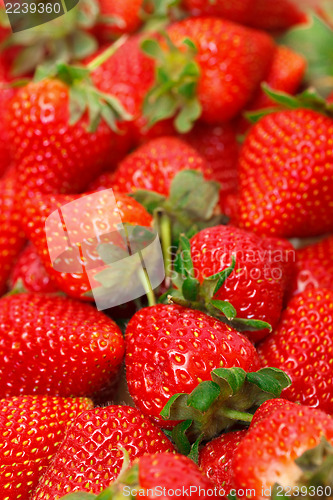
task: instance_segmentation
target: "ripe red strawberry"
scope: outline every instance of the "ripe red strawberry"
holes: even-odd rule
[[[19,89],[9,104],[5,122],[12,156],[17,168],[18,181],[24,192],[37,190],[46,193],[59,193],[78,192],[84,189],[95,176],[129,148],[128,137],[125,130],[123,134],[117,135],[104,120],[100,122],[95,132],[87,131],[89,121],[87,113],[73,125],[70,125],[69,98],[69,86],[59,80],[47,78],[37,83],[33,82]]]
[[[297,461],[299,465],[295,464],[295,459],[299,459],[304,453],[317,447],[323,436],[333,445],[333,419],[322,411],[290,403],[274,411],[251,427],[239,445],[233,459],[233,479],[236,490],[245,489],[252,490],[251,498],[255,500],[261,500],[269,498],[272,494],[273,487],[276,482],[281,486],[280,490],[287,489],[291,491],[296,486],[306,485],[303,481],[302,463]],[[308,472],[311,461],[308,454]],[[320,486],[321,482],[320,475],[318,479]],[[314,490],[317,491],[318,482]],[[316,458],[322,458],[323,454]],[[309,473],[307,477],[312,479]]]
[[[305,59],[299,54],[284,46],[277,46],[271,67],[265,80],[265,83],[272,89],[290,94],[295,94],[299,88],[301,84],[305,74],[307,64]],[[276,103],[273,102],[262,89],[259,88],[253,100],[249,105],[247,109],[249,111],[258,110],[276,106]],[[247,120],[243,119],[241,123],[244,130],[248,129],[249,123]]]
[[[231,123],[228,123],[215,126],[199,123],[198,122],[190,132],[182,137],[187,142],[205,158],[206,162],[212,171],[211,177],[221,183],[221,202],[224,201],[225,196],[236,191],[237,185],[237,164],[239,149],[237,142],[235,126]]]
[[[208,17],[206,18],[190,18],[172,25],[167,30],[167,34],[183,56],[184,60],[179,73],[179,53],[176,49],[165,48],[166,54],[162,61],[167,61],[166,68],[158,73],[156,86],[147,96],[146,107],[149,119],[158,119],[173,116],[182,109],[176,120],[179,131],[186,132],[200,115],[203,121],[213,124],[229,121],[241,111],[253,95],[259,84],[267,73],[273,57],[275,46],[271,37],[265,33],[249,29],[218,18]],[[164,94],[159,92],[163,87],[161,74],[165,80],[169,76],[168,87],[169,91]],[[196,46],[196,52],[192,45],[184,45],[184,39],[189,39]],[[182,89],[185,83],[191,83],[186,95]],[[173,69],[172,60],[173,56],[178,63]],[[165,99],[169,99],[169,107],[165,109]],[[149,52],[150,46],[145,45]]]
[[[322,289],[306,290],[292,299],[283,314],[280,322],[273,334],[260,345],[258,350],[263,366],[273,366],[283,369],[292,379],[292,386],[284,391],[283,396],[289,400],[320,408],[328,413],[333,413],[333,392],[332,388],[333,382],[331,364],[331,360],[333,348],[333,291]]]
[[[168,196],[171,182],[177,173],[185,169],[197,170],[202,171],[207,179],[211,179],[213,175],[212,169],[207,164],[202,156],[193,148],[180,139],[175,137],[162,137],[153,140],[143,145],[124,159],[113,173],[102,174],[91,186],[91,190],[112,188],[118,192],[130,193],[138,189],[144,189],[153,191]]]
[[[251,343],[243,336],[218,320],[198,311],[181,307],[176,305],[158,305],[142,309],[135,314],[129,323],[126,332],[126,373],[129,391],[137,406],[147,415],[158,418],[163,407],[174,394],[191,392],[201,381],[210,380],[211,371],[220,367],[227,368],[237,366],[242,368],[246,371],[254,371],[259,369],[257,354]]]
[[[159,496],[165,499],[168,499],[175,494],[180,498],[185,498],[188,496],[195,500],[199,500],[199,498],[219,498],[217,491],[214,491],[214,484],[206,477],[202,473],[194,462],[182,454],[163,453],[147,454],[136,459],[131,467],[127,469],[119,476],[118,480],[102,493],[110,498],[114,498],[119,494],[125,496],[133,491],[133,496],[144,496],[151,500]]]
[[[333,93],[331,93],[327,99],[328,102],[331,103],[333,102]]]
[[[150,227],[153,219],[138,202],[124,195],[119,194],[116,198],[117,206],[105,210],[109,203],[108,198],[108,193],[100,192],[97,199],[95,194],[78,196],[68,195],[47,195],[37,194],[32,198],[27,199],[22,212],[22,225],[27,236],[34,245],[37,253],[54,285],[72,297],[87,300],[93,300],[86,294],[92,290],[86,270],[90,268],[93,262],[93,268],[98,268],[103,264],[96,250],[97,240],[93,242],[94,247],[89,249],[88,255],[86,246],[81,256],[76,254],[71,258],[75,271],[68,268],[68,272],[61,272],[55,269],[49,253],[45,230],[45,221],[54,211],[73,201],[78,200],[85,196],[84,202],[85,210],[79,210],[79,215],[72,215],[71,222],[71,227],[80,228],[80,241],[89,240],[92,233],[97,236],[96,232],[99,227],[105,235],[105,241],[109,241],[107,227],[117,228],[120,218],[123,223]],[[67,233],[63,233],[55,228],[53,238],[52,242],[55,250],[68,247]],[[96,282],[96,287],[101,285]]]
[[[12,269],[9,284],[10,289],[16,289],[23,291],[42,293],[53,293],[58,292],[58,288],[53,283],[50,278],[35,249],[32,244],[29,244],[20,254],[15,265]]]
[[[296,270],[291,289],[292,294],[302,293],[302,292],[311,288],[322,288],[333,289],[333,237],[331,236],[322,240],[315,244],[310,245],[297,251]]]
[[[0,146],[0,177],[2,177],[8,168],[11,161],[11,157],[8,144],[6,127],[4,125],[4,116],[8,101],[14,96],[15,90],[8,86],[9,87],[0,85]]]
[[[0,397],[8,397],[29,394],[59,396],[88,396],[94,394],[113,383],[121,363],[124,352],[124,344],[121,332],[117,325],[109,318],[89,305],[68,298],[30,293],[32,294],[20,294],[2,298],[0,304],[1,325],[0,330],[0,374],[1,384]]]
[[[286,241],[281,241],[273,239],[263,239],[256,235],[230,226],[217,226],[202,230],[191,238],[191,252],[195,277],[202,283],[204,279],[222,271],[231,265],[232,257],[235,256],[236,266],[235,271],[231,274],[214,296],[215,300],[228,301],[233,305],[239,318],[259,319],[268,323],[273,327],[278,323],[281,314],[287,279],[290,273],[290,269],[293,265],[294,253],[293,247]],[[265,329],[248,333],[249,339],[257,341],[267,336],[269,330]]]
[[[120,34],[135,32],[142,22],[140,16],[140,11],[143,5],[143,0],[124,0],[120,2],[116,0],[99,0],[100,14],[102,18],[101,22],[97,23],[95,30],[99,38],[106,40],[111,38]],[[107,18],[105,22],[103,22],[103,18]]]
[[[274,398],[276,399],[271,399],[265,402],[257,409],[252,418],[251,423],[251,428],[255,426],[258,422],[269,417],[271,413],[275,412],[276,410],[281,409],[286,406],[290,405],[290,401],[280,398]]]
[[[301,22],[305,21],[305,16],[292,0],[278,0],[274,2],[263,0],[237,0],[230,2],[227,0],[219,0],[212,2],[207,2],[204,0],[183,0],[184,7],[193,15],[196,16],[206,15],[217,16],[257,28],[271,30],[285,29]]]
[[[295,110],[278,112],[265,116],[251,129],[243,146],[239,162],[240,193],[239,198],[239,226],[261,234],[288,237],[300,237],[320,235],[333,229],[333,168],[332,151],[329,146],[333,130],[333,120],[317,112],[307,109],[297,109]]]
[[[20,214],[19,207],[15,199],[17,192],[15,174],[10,173],[0,180],[0,296],[6,291],[8,278],[12,267],[20,252],[25,242],[25,238],[20,226]]]
[[[92,408],[93,404],[89,399],[81,398],[59,398],[47,396],[21,396],[0,400],[0,492],[2,500],[16,500],[29,498],[36,486],[39,478],[46,470],[53,456],[59,447],[65,435],[66,430],[79,414]]]
[[[78,491],[85,491],[97,494],[115,480],[121,471],[124,455],[121,448],[125,448],[129,455],[131,462],[136,458],[148,453],[171,452],[175,449],[169,440],[149,419],[145,417],[136,409],[126,406],[109,406],[84,412],[78,417],[68,432],[50,467],[40,481],[32,498],[34,500],[50,499],[57,500],[67,493]]]
[[[199,467],[206,475],[220,490],[220,496],[227,496],[233,487],[231,476],[232,471],[231,469],[232,459],[241,441],[247,433],[247,429],[239,431],[227,432],[207,443],[199,452]],[[221,494],[223,490],[224,495]]]

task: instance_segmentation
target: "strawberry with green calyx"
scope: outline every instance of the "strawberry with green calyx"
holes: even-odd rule
[[[98,0],[80,0],[79,6],[68,11],[65,15],[50,21],[47,25],[34,26],[33,30],[25,30],[12,33],[1,42],[0,49],[2,56],[8,54],[10,58],[9,74],[13,78],[21,77],[25,75],[33,73],[38,65],[45,64],[50,68],[60,61],[67,63],[81,60],[98,50],[98,43],[90,31],[97,21],[100,7]],[[32,26],[31,19],[35,14],[24,13],[23,24]]]
[[[192,500],[198,500],[201,498],[211,498],[215,499],[219,498],[217,492],[214,492],[214,485],[211,480],[204,476],[197,466],[188,458],[180,454],[162,453],[156,454],[147,454],[135,460],[132,466],[124,470],[117,479],[110,487],[103,491],[100,495],[86,494],[82,492],[73,493],[65,496],[60,500],[108,500],[125,499],[129,496],[132,499],[143,496],[148,499],[152,500],[158,496],[165,500],[171,498],[172,493],[167,492],[177,492],[177,497],[186,499],[189,491]]]
[[[175,126],[181,133],[188,132],[199,117],[205,122],[214,124],[228,121],[237,115],[250,99],[267,72],[271,63],[275,48],[273,40],[264,33],[248,29],[218,18],[190,18],[172,25],[168,28],[164,39],[160,43],[155,40],[147,40],[143,42],[143,48],[147,54],[156,60],[156,79],[146,98],[144,109],[150,124],[175,116]],[[226,75],[234,75],[231,81]]]
[[[153,424],[151,420],[143,416],[137,409],[123,405],[102,407],[83,412],[74,421],[47,471],[41,478],[31,500],[43,500],[47,498],[58,500],[68,493],[80,492],[82,498],[88,498],[99,494],[113,482],[121,474],[128,464],[128,460],[132,461],[146,454],[173,453],[175,448],[165,434]]]
[[[320,498],[322,490],[323,497],[330,498],[333,486],[332,475],[333,418],[322,411],[293,403],[287,403],[266,414],[266,418],[262,418],[251,425],[247,434],[240,443],[233,457],[232,470],[232,476],[236,490],[247,488],[253,490],[252,499],[257,500],[265,500],[268,496],[274,498],[288,498],[288,494],[297,497],[301,493],[303,497],[308,499],[316,495]]]
[[[46,396],[20,396],[0,400],[0,457],[1,461],[0,470],[0,491],[2,499],[13,500],[29,498],[36,486],[39,479],[46,470],[65,436],[67,429],[79,414],[94,407],[92,401],[86,398],[65,398]]]
[[[62,63],[57,64],[53,73],[47,76],[43,69],[38,71],[36,77],[38,81],[32,82],[20,88],[10,102],[6,113],[5,120],[11,155],[17,171],[18,183],[24,193],[37,190],[47,193],[55,193],[76,192],[84,190],[91,180],[117,156],[127,151],[130,146],[127,125],[119,121],[129,120],[130,116],[113,96],[100,92],[93,86],[89,75],[91,70],[117,49],[116,43],[87,67],[72,67]],[[42,134],[29,134],[31,127],[40,129]]]
[[[218,226],[202,230],[189,240],[184,235],[180,237],[180,248],[175,260],[173,276],[173,288],[170,292],[169,302],[204,311],[240,331],[245,332],[252,340],[257,341],[267,336],[279,319],[281,314],[284,292],[291,265],[289,252],[293,252],[292,247],[287,241],[270,239],[264,240],[254,235],[230,226]],[[263,302],[264,296],[271,297]]]
[[[182,393],[174,394],[162,410],[161,416],[167,420],[183,420],[172,431],[171,436],[179,450],[186,455],[190,453],[193,458],[197,458],[197,448],[200,442],[209,440],[218,435],[224,430],[231,428],[235,423],[247,425],[251,422],[254,411],[264,402],[270,399],[278,398],[281,394],[282,390],[289,386],[291,382],[289,378],[283,371],[273,368],[263,368],[256,372],[247,373],[242,368],[218,368],[211,372],[211,381],[201,382],[190,394]]]

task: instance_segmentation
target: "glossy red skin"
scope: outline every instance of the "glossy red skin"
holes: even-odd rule
[[[333,418],[321,411],[290,403],[272,412],[269,417],[263,419],[250,429],[240,444],[233,458],[233,478],[236,490],[243,489],[254,489],[257,494],[250,496],[255,500],[263,500],[268,498],[262,495],[262,490],[273,486],[276,482],[285,487],[293,487],[301,472],[294,461],[306,451],[313,448],[319,444],[323,435],[329,442],[333,443]]]
[[[25,193],[30,190],[36,190],[46,193],[59,193],[78,192],[84,190],[92,179],[112,162],[112,157],[120,151],[127,151],[129,147],[128,136],[124,133],[117,136],[103,120],[94,134],[87,131],[88,119],[86,115],[75,125],[69,125],[69,88],[59,80],[50,80],[46,79],[37,83],[33,82],[19,89],[9,104],[5,122],[12,157],[17,167],[18,183]]]
[[[331,236],[322,240],[315,244],[306,247],[297,251],[296,271],[291,292],[293,294],[301,293],[305,290],[313,288],[322,288],[333,289],[333,236]]]
[[[126,345],[126,373],[129,391],[136,405],[147,415],[158,418],[161,411],[171,396],[177,393],[189,393],[202,381],[211,380],[210,374],[213,369],[221,367],[240,367],[247,371],[255,371],[260,368],[256,351],[250,342],[245,337],[214,318],[198,311],[174,305],[158,305],[142,309],[133,316],[127,327],[125,339]],[[171,422],[159,421],[163,427],[169,426]]]
[[[41,260],[32,244],[29,244],[20,254],[16,263],[12,270],[9,282],[10,289],[14,289],[18,286],[20,289],[23,285],[24,290],[28,292],[47,293],[53,293],[58,292],[58,288],[54,285],[46,271],[46,270]]]
[[[201,118],[204,122],[215,124],[228,121],[234,117],[244,108],[267,73],[273,57],[275,46],[272,38],[267,34],[240,26],[218,18],[190,18],[172,25],[167,31],[174,44],[182,46],[184,38],[191,38],[198,50],[196,58],[201,70],[197,94],[203,109]]]
[[[11,162],[11,157],[7,137],[7,131],[4,125],[4,117],[6,108],[8,101],[15,95],[15,90],[9,86],[4,86],[0,84],[0,178],[4,175],[9,166]]]
[[[295,3],[288,0],[278,0],[274,2],[267,2],[267,0],[235,0],[231,2],[228,0],[218,0],[215,2],[208,2],[205,0],[183,0],[184,7],[194,16],[206,15],[219,16],[232,21],[261,29],[274,30],[286,29],[305,20],[304,14],[296,7]]]
[[[302,237],[320,235],[333,229],[333,164],[331,143],[333,131],[333,120],[312,110],[299,109],[273,113],[261,119],[250,131],[243,146],[239,162],[239,176],[240,188],[238,222],[239,226],[263,235],[270,235],[284,237]]]
[[[0,314],[2,319],[0,327],[0,378],[1,382],[0,398],[27,394],[69,397],[74,396],[90,396],[109,386],[114,380],[118,372],[124,353],[124,341],[120,330],[115,322],[89,305],[68,298],[30,293],[32,294],[20,294],[2,298],[0,302]]]
[[[217,180],[221,185],[220,197],[222,202],[227,195],[236,191],[238,183],[237,167],[237,163],[239,152],[239,147],[237,142],[235,125],[231,123],[227,123],[215,126],[200,123],[196,123],[191,132],[181,137],[194,148],[205,158],[206,162],[212,171],[211,178]]]
[[[285,46],[279,45],[276,49],[271,67],[265,81],[272,89],[290,94],[295,94],[299,89],[304,77],[307,66],[306,60],[300,55]],[[271,99],[267,95],[261,88],[259,88],[253,100],[248,106],[247,111],[259,110],[271,107],[276,107],[276,103]],[[240,132],[245,132],[248,128],[250,124],[248,120],[243,117],[241,120],[241,128]]]
[[[333,93],[331,93],[327,99],[328,102],[332,103],[333,101]]]
[[[45,230],[45,222],[48,216],[56,210],[69,203],[87,195],[76,196],[74,195],[51,195],[36,194],[31,198],[25,200],[22,212],[22,226],[29,239],[33,244],[54,285],[71,297],[83,300],[94,300],[86,293],[91,291],[91,285],[86,272],[86,268],[91,264],[91,261],[87,262],[80,260],[80,264],[82,264],[82,269],[81,274],[65,272],[59,272],[53,267],[48,249]],[[109,217],[108,222],[114,224],[113,216],[120,215],[122,222],[137,225],[150,227],[152,223],[152,217],[139,203],[125,195],[117,194],[116,199],[117,205],[112,212],[108,213]],[[100,220],[93,221],[91,215],[80,213],[77,222],[77,226],[80,227],[83,239],[83,227],[87,231],[86,238],[91,236],[91,229],[93,222],[96,226],[96,221],[101,224],[105,223],[106,214],[104,209]],[[96,269],[101,270],[102,263],[96,251],[97,242],[91,254],[91,258],[96,260]],[[59,244],[67,241],[66,235],[63,239],[59,237]],[[100,192],[100,199],[102,204],[104,198],[104,194]],[[99,286],[101,284],[93,281],[94,286]],[[72,225],[76,222],[72,217]]]
[[[94,30],[100,39],[105,40],[112,39],[112,37],[118,36],[127,33],[131,33],[137,30],[142,22],[139,15],[143,4],[143,0],[123,0],[120,2],[117,0],[99,0],[100,14],[102,16],[107,16],[111,18],[116,18],[118,22],[112,23],[107,23],[107,22],[98,24]]]
[[[20,225],[20,213],[18,204],[15,197],[17,192],[15,175],[10,173],[0,180],[0,296],[7,290],[7,281],[12,268],[25,242],[25,237]]]
[[[305,291],[292,299],[283,313],[281,320],[273,334],[259,346],[258,351],[263,366],[274,366],[282,369],[292,378],[292,385],[283,391],[282,396],[292,401],[299,402],[306,405],[318,408],[329,413],[333,413],[333,381],[331,363],[333,347],[333,290],[314,289]]]
[[[92,401],[85,398],[56,398],[48,396],[22,396],[0,400],[0,459],[1,463],[0,472],[0,489],[1,499],[16,500],[20,498],[29,498],[36,486],[39,479],[46,470],[60,445],[65,435],[66,430],[79,414],[93,407]]]
[[[286,274],[292,264],[293,252],[292,246],[288,242],[284,242],[282,247],[274,240],[265,240],[256,235],[232,226],[216,226],[216,227],[204,229],[191,238],[191,253],[194,266],[195,275],[201,283],[204,278],[211,276],[230,266],[233,254],[236,260],[235,270],[220,289],[213,297],[217,300],[228,300],[236,309],[239,318],[258,319],[268,322],[273,328],[278,322],[281,314],[286,284]],[[268,335],[269,331],[266,329],[254,332],[247,332],[248,337],[253,341],[257,342]]]
[[[285,407],[286,405],[290,405],[290,401],[281,398],[272,399],[268,400],[261,404],[254,414],[250,426],[252,428],[259,422],[264,419],[269,418],[270,414],[274,412],[278,409]]]
[[[145,455],[139,458],[137,462],[139,469],[139,482],[140,488],[147,490],[146,498],[153,499],[157,497],[149,489],[159,488],[155,491],[159,491],[162,488],[166,488],[165,494],[159,496],[166,500],[171,500],[173,496],[171,492],[177,490],[178,498],[187,498],[188,494],[181,494],[182,491],[192,492],[191,497],[194,500],[198,500],[201,498],[220,498],[217,493],[213,494],[214,486],[213,482],[203,475],[196,464],[184,455],[167,453],[160,453],[153,455]],[[206,493],[209,489],[211,494]]]
[[[146,453],[172,452],[174,448],[172,444],[164,434],[147,418],[142,415],[137,409],[126,406],[109,406],[104,408],[98,408],[85,412],[78,417],[69,431],[46,474],[42,477],[31,500],[38,500],[48,498],[47,494],[53,500],[58,500],[67,493],[78,491],[86,491],[97,494],[118,477],[123,461],[123,453],[120,447],[125,448],[131,461]]]
[[[201,155],[197,151],[182,140],[175,137],[161,137],[148,142],[140,147],[124,159],[113,173],[102,174],[91,186],[92,190],[111,188],[121,193],[130,193],[138,189],[144,189],[153,191],[167,196],[173,179],[177,173],[185,169],[191,169],[201,171],[207,179],[212,178],[213,174],[212,170]]]
[[[225,499],[233,487],[233,483],[231,477],[232,472],[231,468],[233,455],[236,451],[239,444],[247,433],[247,429],[245,429],[240,431],[228,432],[212,440],[201,449],[199,453],[199,467],[214,484],[225,493]]]

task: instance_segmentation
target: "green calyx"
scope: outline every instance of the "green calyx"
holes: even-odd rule
[[[140,13],[140,17],[144,23],[142,32],[156,32],[165,28],[172,21],[179,20],[185,16],[180,6],[181,2],[180,0],[144,0]]]
[[[70,63],[68,62],[82,60],[95,52],[98,48],[98,44],[94,37],[87,30],[94,26],[97,20],[99,12],[99,5],[97,0],[80,0],[80,4],[66,13],[66,15],[52,20],[47,25],[43,24],[38,26],[38,13],[32,13],[22,14],[22,25],[32,26],[36,25],[33,29],[29,29],[13,33],[3,41],[0,47],[0,51],[14,46],[20,48],[18,54],[15,58],[11,70],[11,75],[15,78],[34,71],[37,66],[41,64],[47,65],[50,70],[57,62]],[[32,22],[36,16],[36,23]]]
[[[290,492],[281,492],[282,488],[278,483],[273,486],[272,500],[277,500],[277,498],[293,498],[300,495],[307,500],[314,498],[331,498],[333,490],[333,447],[324,436],[321,441],[315,448],[305,451],[302,456],[294,461],[302,471],[302,475],[297,483],[296,487],[292,488]],[[297,490],[299,493],[297,496]]]
[[[142,48],[145,53],[156,61],[156,75],[155,84],[151,90],[147,94],[143,107],[143,113],[147,117],[149,126],[152,126],[159,121],[175,117],[174,123],[177,130],[181,133],[185,133],[191,130],[195,121],[201,116],[202,108],[197,95],[197,88],[200,75],[200,68],[195,59],[196,53],[196,48],[193,42],[189,39],[184,39],[183,43],[181,48],[176,47],[167,34],[164,34],[165,44],[165,49],[156,39],[147,39],[143,41]]]
[[[249,112],[245,113],[245,117],[252,123],[258,122],[261,118],[274,112],[287,110],[302,109],[310,109],[321,113],[333,119],[333,103],[329,103],[322,97],[318,93],[315,88],[310,88],[295,96],[279,91],[274,90],[265,83],[263,83],[262,88],[267,96],[271,98],[277,105],[274,107]]]
[[[218,368],[211,372],[211,381],[203,381],[189,394],[175,394],[168,402],[161,412],[161,416],[167,420],[183,420],[173,430],[171,436],[180,452],[187,455],[191,453],[191,459],[196,456],[200,442],[208,440],[237,424],[248,426],[256,409],[267,400],[280,397],[282,390],[290,385],[290,378],[282,371],[275,368],[263,368],[256,372],[246,373],[243,369],[235,367],[233,368]]]
[[[281,38],[280,43],[289,47],[296,52],[304,56],[307,62],[307,69],[305,77],[307,84],[314,86],[322,95],[327,97],[333,90],[333,29],[329,24],[324,21],[323,17],[312,15],[308,24],[302,24],[295,27],[284,34]],[[332,18],[332,2],[322,2],[321,9],[327,16]],[[326,7],[331,11],[324,12]]]
[[[74,125],[88,112],[88,131],[92,133],[96,131],[101,121],[103,119],[114,132],[119,132],[117,122],[122,121],[129,121],[133,118],[125,109],[118,99],[113,96],[106,93],[102,92],[95,87],[90,77],[91,72],[105,62],[124,42],[128,38],[124,36],[98,56],[85,67],[81,66],[70,65],[63,63],[57,63],[51,72],[48,67],[42,66],[38,67],[33,80],[38,81],[48,77],[56,78],[64,82],[69,88],[69,99],[70,125]]]
[[[190,242],[185,235],[180,235],[180,246],[174,262],[173,277],[172,282],[174,287],[168,296],[168,302],[199,310],[217,318],[222,322],[241,332],[244,331],[256,331],[266,329],[272,331],[271,325],[263,321],[255,319],[237,318],[237,312],[229,301],[215,300],[214,297],[234,271],[236,266],[236,262],[234,256],[230,266],[218,273],[205,278],[202,283],[196,278],[191,254],[191,247]]]
[[[164,216],[169,219],[171,226],[171,238],[173,244],[178,245],[180,234],[185,233],[189,238],[204,228],[227,222],[226,217],[218,213],[217,207],[219,200],[220,184],[214,181],[206,181],[202,173],[198,171],[190,170],[183,170],[178,173],[172,181],[168,197],[159,194],[148,190],[139,190],[129,195],[143,205],[150,214],[153,215],[158,224],[158,219]]]

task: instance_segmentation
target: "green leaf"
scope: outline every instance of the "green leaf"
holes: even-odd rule
[[[220,390],[219,385],[211,381],[206,381],[201,383],[193,390],[189,396],[187,401],[187,405],[192,407],[202,412],[206,412],[216,400],[220,394]]]
[[[228,398],[239,391],[244,384],[246,377],[246,373],[243,369],[236,367],[232,368],[219,368],[212,371],[211,375],[213,380],[222,390],[226,398]]]
[[[76,123],[81,119],[85,112],[86,108],[86,96],[84,90],[77,86],[71,86],[69,92],[69,104],[70,122],[69,120],[70,125],[74,125]]]
[[[191,301],[195,301],[197,298],[198,292],[200,285],[199,281],[191,277],[187,277],[184,281],[182,285],[182,289],[183,295],[185,299]]]
[[[210,302],[211,304],[225,315],[227,319],[231,320],[235,318],[237,314],[237,312],[233,306],[228,302],[226,301],[212,300]]]
[[[128,251],[118,246],[112,244],[106,243],[102,243],[97,246],[97,252],[99,256],[100,256],[104,263],[108,265],[128,257],[129,255]]]
[[[198,465],[199,461],[199,448],[203,437],[204,436],[200,435],[191,447],[190,453],[188,454],[188,458],[189,458],[193,461]]]
[[[154,211],[160,207],[162,207],[166,198],[165,196],[155,192],[141,189],[129,194],[129,196],[133,198],[146,208],[149,213],[153,215]]]
[[[147,39],[142,42],[141,47],[144,53],[152,58],[157,60],[161,63],[165,62],[165,56],[163,51],[160,45],[157,40],[151,39]]]
[[[247,374],[247,381],[254,385],[256,385],[261,391],[272,394],[276,398],[280,397],[282,391],[291,385],[291,380],[289,376],[283,371],[273,367],[269,367],[267,368],[263,368],[256,372],[251,372]]]
[[[306,81],[317,88],[326,97],[333,89],[333,83],[329,77],[333,77],[333,29],[319,17],[313,15],[309,24],[304,25],[300,25],[287,32],[281,39],[281,43],[288,46],[296,52],[304,56],[308,63],[308,67],[306,75]]]
[[[192,424],[192,420],[185,420],[174,427],[172,431],[171,437],[176,446],[180,454],[188,455],[191,450],[191,445],[189,440],[186,434],[186,432]]]
[[[194,278],[194,270],[192,258],[191,253],[191,247],[190,242],[186,236],[184,235],[180,235],[180,245],[183,263],[183,268],[185,272],[185,275],[188,277]]]
[[[198,99],[194,98],[188,101],[186,105],[183,106],[175,121],[175,126],[178,132],[182,134],[188,133],[192,129],[195,122],[201,116],[202,112],[202,107]],[[183,88],[183,86],[180,87]]]
[[[231,326],[232,326],[240,332],[247,331],[249,332],[254,331],[258,331],[266,329],[268,329],[270,333],[272,330],[272,326],[268,323],[260,320],[252,319],[247,319],[235,317],[231,322]]]
[[[84,31],[78,30],[73,38],[73,45],[72,47],[73,51],[73,55],[75,59],[82,59],[92,54],[97,50],[98,46],[97,42],[94,37],[90,34]]]
[[[31,72],[42,62],[45,55],[45,49],[43,44],[37,44],[21,49],[18,55],[14,60],[11,70],[12,77],[18,77],[26,74]]]
[[[233,254],[232,256],[232,260],[231,265],[227,268],[221,271],[220,272],[206,278],[204,279],[208,281],[208,282],[212,281],[216,283],[215,287],[213,291],[213,296],[218,292],[228,278],[233,272],[235,268],[236,264],[236,260]]]

